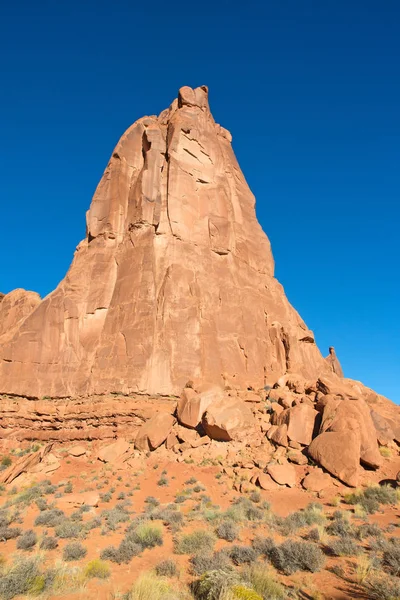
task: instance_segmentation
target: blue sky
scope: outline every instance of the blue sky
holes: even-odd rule
[[[322,352],[334,344],[347,376],[358,379],[400,403],[399,246],[400,206],[400,6],[399,1],[309,0],[180,2],[84,1],[18,1],[0,6],[1,90],[0,94],[2,247],[0,258],[0,292],[23,286],[44,295],[53,290],[68,268],[75,246],[85,234],[85,212],[115,143],[124,130],[141,115],[158,113],[170,103],[181,85],[209,85],[211,107],[216,120],[232,132],[235,152],[257,200],[257,216],[271,241],[276,262],[276,274],[291,301],[314,332]]]

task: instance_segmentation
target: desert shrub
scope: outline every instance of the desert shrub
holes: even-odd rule
[[[375,523],[366,523],[359,526],[356,531],[356,537],[361,540],[368,537],[380,537],[383,535],[380,527]]]
[[[8,541],[6,540],[14,539],[20,536],[21,536],[22,532],[21,528],[17,527],[18,528],[10,527],[1,527],[0,530],[0,541]]]
[[[252,502],[259,503],[261,500],[261,495],[259,491],[257,490],[253,490],[250,495],[249,498]]]
[[[164,476],[161,476],[157,483],[157,485],[162,487],[164,486],[168,486],[169,482],[168,478],[167,477],[163,475]]]
[[[70,480],[64,487],[64,492],[67,493],[72,493],[73,489],[72,483]]]
[[[186,485],[193,485],[197,483],[197,479],[193,477],[192,477],[186,481],[185,482]]]
[[[107,492],[105,493],[100,495],[100,500],[105,503],[107,503],[111,501],[112,497],[112,493],[111,492]]]
[[[49,536],[45,536],[42,540],[40,546],[41,549],[46,550],[52,550],[58,547],[58,540],[54,537]]]
[[[36,518],[34,524],[36,526],[55,527],[61,523],[65,518],[63,511],[58,509],[52,509],[48,510],[43,510]]]
[[[273,572],[263,564],[256,564],[248,567],[244,573],[245,577],[251,584],[255,591],[265,600],[284,600],[287,596],[285,589],[279,582],[277,582]]]
[[[214,534],[208,531],[202,530],[196,530],[191,533],[183,535],[175,540],[175,552],[178,554],[192,554],[196,552],[207,551],[211,552],[212,551],[216,540]]]
[[[84,570],[84,576],[89,579],[93,578],[106,579],[110,576],[110,569],[108,565],[100,559],[94,559],[89,562],[86,566]]]
[[[322,506],[317,504],[311,504],[303,510],[292,513],[285,518],[275,518],[275,524],[282,535],[292,535],[302,528],[313,525],[320,525],[325,523],[326,518],[322,511]]]
[[[138,577],[130,591],[125,596],[126,600],[180,600],[187,597],[187,594],[182,595],[175,585],[173,587],[164,579],[157,576],[156,574],[150,572],[148,573],[144,573]]]
[[[182,513],[178,510],[176,506],[171,505],[163,509],[153,512],[149,517],[153,520],[162,520],[163,524],[170,527],[174,531],[179,530],[184,520]]]
[[[230,588],[228,595],[229,599],[236,600],[263,600],[262,596],[260,596],[257,592],[243,584],[239,585],[235,585]]]
[[[248,564],[255,561],[257,557],[257,553],[255,551],[252,547],[248,546],[233,545],[229,550],[229,556],[234,564],[239,565],[244,564]]]
[[[162,530],[160,526],[149,523],[144,522],[139,524],[133,532],[129,534],[129,538],[135,543],[141,546],[142,549],[148,548],[152,548],[163,544],[163,537]]]
[[[149,505],[149,507],[153,508],[154,507],[158,507],[160,504],[159,500],[156,498],[152,496],[147,496],[144,502]]]
[[[173,577],[178,574],[178,570],[177,565],[175,561],[171,559],[167,559],[158,563],[155,568],[156,575],[161,576],[169,577]]]
[[[66,561],[71,561],[78,560],[84,557],[87,553],[87,549],[79,542],[71,542],[64,547],[63,552],[63,559]]]
[[[103,560],[109,560],[113,562],[119,563],[118,548],[115,547],[110,545],[103,549],[99,557]]]
[[[276,546],[272,538],[268,537],[256,536],[252,541],[252,547],[257,555],[261,555],[268,558],[272,550]]]
[[[384,576],[380,574],[375,574],[367,578],[367,579],[363,584],[363,588],[368,598],[372,600],[398,600],[400,597],[400,581],[398,578],[394,578],[387,575]]]
[[[101,519],[98,517],[94,517],[94,518],[90,520],[85,523],[85,528],[90,531],[90,530],[101,527],[102,523]]]
[[[130,517],[129,512],[125,508],[120,506],[117,506],[110,510],[106,510],[102,511],[101,516],[105,521],[107,526],[110,530],[115,531],[118,525],[121,523],[129,521]]]
[[[397,497],[396,490],[390,486],[385,485],[381,486],[377,485],[375,486],[371,486],[362,491],[353,493],[345,496],[345,501],[349,504],[354,505],[359,504],[368,514],[372,514],[379,510],[380,505],[397,504]]]
[[[40,511],[44,511],[48,509],[49,509],[49,507],[47,503],[47,500],[41,497],[37,499],[36,499],[35,503]]]
[[[7,571],[3,572],[0,581],[0,597],[5,600],[10,600],[16,596],[28,594],[36,579],[40,574],[38,564],[38,558],[35,557],[30,559],[22,558],[18,558]]]
[[[239,532],[239,528],[234,522],[230,521],[222,521],[217,527],[215,531],[218,538],[223,539],[231,542],[238,538]]]
[[[74,511],[70,516],[71,521],[82,521],[83,519],[82,513],[78,510],[76,511]]]
[[[251,522],[261,521],[264,517],[264,513],[263,509],[257,506],[246,497],[237,498],[222,516],[223,519],[231,520],[236,522],[247,521],[253,521]]]
[[[193,583],[192,587],[196,600],[222,600],[224,594],[227,594],[230,589],[236,585],[240,584],[239,575],[234,571],[215,570],[204,573],[201,578]]]
[[[384,547],[382,559],[383,565],[386,571],[392,575],[399,577],[400,575],[400,539],[391,538],[389,541],[387,541]]]
[[[350,522],[346,514],[339,511],[335,511],[332,521],[329,524],[326,529],[327,533],[330,535],[345,537],[355,537],[355,530],[353,526]]]
[[[37,543],[38,539],[37,538],[37,534],[32,530],[27,530],[18,538],[17,545],[17,549],[27,550],[31,550]]]
[[[190,560],[192,573],[199,576],[209,571],[222,570],[227,571],[233,568],[229,560],[228,553],[224,550],[219,551],[211,554],[203,551],[192,556]]]
[[[362,550],[353,539],[347,536],[343,536],[335,540],[330,543],[329,547],[333,554],[337,556],[356,556],[360,554]]]
[[[126,563],[130,562],[132,558],[140,554],[142,550],[142,547],[128,538],[124,538],[121,542],[118,548],[111,546],[106,547],[100,554],[100,558],[103,560],[109,560],[118,564]]]
[[[273,548],[270,555],[270,559],[273,565],[279,570],[288,575],[289,575],[299,570],[317,572],[323,568],[325,561],[324,556],[320,548],[313,543],[289,540],[287,540],[280,545]]]
[[[56,526],[55,531],[56,536],[62,539],[75,539],[79,538],[82,532],[82,524],[78,522],[74,522],[66,519]]]
[[[3,456],[0,464],[1,464],[2,467],[6,468],[12,465],[12,460],[10,456]]]

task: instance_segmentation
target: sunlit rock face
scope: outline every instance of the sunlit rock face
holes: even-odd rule
[[[21,317],[4,321],[0,309],[0,392],[35,397],[49,396],[60,397],[112,392],[178,395],[188,379],[256,388],[275,382],[279,376],[289,371],[311,378],[330,369],[315,344],[313,335],[287,300],[282,287],[274,277],[274,264],[269,241],[256,218],[254,197],[245,180],[232,150],[230,133],[214,121],[209,109],[207,87],[194,88],[184,87],[168,109],[159,115],[141,118],[124,133],[113,152],[87,213],[87,236],[77,247],[70,269],[55,291],[39,302],[36,298]],[[7,294],[0,307],[7,303]]]

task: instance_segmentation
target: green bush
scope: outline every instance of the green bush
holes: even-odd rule
[[[295,541],[291,540],[287,540],[280,545],[273,548],[270,555],[270,559],[273,565],[279,570],[288,575],[290,575],[299,570],[314,572],[320,571],[323,567],[325,563],[325,559],[323,554],[319,547],[312,543],[308,542]]]
[[[103,579],[107,579],[110,575],[110,570],[109,566],[100,559],[94,559],[89,562],[86,566],[84,570],[84,576],[89,579],[96,578]]]
[[[273,573],[267,568],[265,564],[259,564],[255,563],[254,565],[248,567],[244,573],[245,577],[251,584],[255,591],[265,600],[284,600],[287,596],[285,589],[276,579]]]
[[[397,497],[396,490],[390,486],[386,485],[380,486],[378,485],[369,487],[364,490],[359,492],[355,492],[345,496],[345,501],[349,504],[354,505],[359,504],[368,514],[372,514],[379,510],[380,505],[395,505],[397,502]]]
[[[138,525],[134,531],[129,535],[130,539],[135,543],[141,546],[142,549],[148,548],[152,548],[156,546],[161,546],[163,543],[163,536],[161,527],[159,526],[144,522]]]
[[[180,536],[175,542],[175,552],[178,554],[189,554],[198,553],[202,551],[207,551],[211,552],[213,550],[216,539],[213,533],[203,530],[196,530],[191,533]]]

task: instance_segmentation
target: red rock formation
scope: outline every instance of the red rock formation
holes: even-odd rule
[[[112,392],[178,394],[189,379],[199,379],[213,383],[234,382],[242,388],[258,388],[274,382],[288,371],[312,378],[331,371],[315,344],[313,335],[287,300],[281,285],[274,277],[274,264],[268,239],[256,219],[254,198],[234,156],[229,132],[215,122],[209,110],[207,87],[194,89],[183,87],[170,107],[159,115],[141,118],[125,132],[116,147],[96,191],[87,216],[87,237],[78,246],[70,269],[55,291],[17,321],[13,317],[0,338],[0,392],[35,397],[62,397]]]
[[[37,293],[20,289],[16,289],[6,295],[0,294],[0,338],[4,333],[10,335],[22,322],[25,318],[29,316],[40,303],[41,299]]]
[[[343,371],[340,363],[335,352],[335,351],[334,347],[329,347],[329,354],[325,359],[328,364],[331,368],[334,373],[340,377],[344,377]]]

